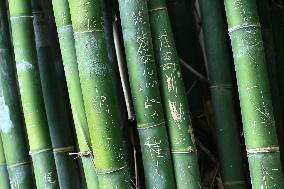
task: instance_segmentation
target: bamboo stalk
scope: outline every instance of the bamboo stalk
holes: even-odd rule
[[[75,160],[68,154],[74,151],[73,141],[71,135],[71,129],[66,109],[64,95],[61,84],[60,77],[57,71],[57,67],[52,49],[50,43],[49,35],[47,34],[48,30],[42,7],[42,6],[39,0],[32,0],[32,8],[34,19],[34,26],[39,68],[42,88],[46,111],[50,133],[58,176],[60,188],[67,189],[80,188],[80,184],[78,170],[79,170]]]
[[[12,59],[12,54],[11,50],[10,37],[8,26],[8,21],[6,7],[6,2],[2,0],[0,2],[1,7],[0,8],[0,54],[0,131],[2,139],[6,161],[10,182],[12,188],[16,188],[27,189],[33,188],[33,182],[31,168],[30,160],[25,136],[24,123],[22,119],[22,115],[21,108],[19,100],[18,91],[14,70],[14,63]]]
[[[212,0],[208,1],[204,0],[199,0],[200,10],[202,18],[202,26],[204,34],[204,38],[209,75],[212,100],[215,116],[215,124],[217,136],[218,148],[221,167],[222,179],[225,188],[246,188],[240,144],[239,137],[238,125],[235,108],[235,101],[233,93],[232,77],[229,53],[229,50],[227,45],[224,22],[222,13],[224,6],[220,0]]]
[[[251,178],[252,188],[283,188],[284,184],[284,179],[281,164],[278,143],[277,139],[270,91],[264,51],[257,9],[255,0],[225,0],[225,4],[231,41],[234,57],[241,107],[245,138]]]
[[[149,21],[147,5],[147,1],[125,0],[119,0],[119,5],[123,32],[124,42],[126,53],[131,88],[138,128],[145,176],[146,188],[175,188],[175,184],[167,134],[163,113],[156,70],[153,47],[151,39],[151,35]]]
[[[188,65],[196,70],[203,75],[206,75],[202,54],[201,47],[198,40],[198,32],[196,20],[194,14],[195,7],[194,5],[196,0],[166,0],[168,11],[169,16],[173,30],[174,38],[179,58],[181,58]],[[181,69],[181,71],[184,81],[185,88],[187,92],[187,97],[190,111],[193,116],[204,112],[203,102],[204,96],[202,86],[202,80],[193,73],[188,71],[187,69]]]
[[[192,127],[189,109],[179,63],[179,59],[177,53],[166,6],[165,0],[150,0],[148,2],[150,22],[154,47],[160,84],[160,88],[162,93],[162,101],[166,122],[168,129],[174,168],[177,188],[193,188],[191,189],[201,188],[201,183],[194,136],[192,131]]]
[[[68,90],[75,127],[80,153],[76,155],[80,155],[83,164],[84,174],[88,188],[93,189],[99,188],[98,183],[95,167],[93,161],[93,156],[91,150],[91,142],[85,110],[82,93],[79,75],[78,68],[73,31],[70,14],[68,0],[52,0],[56,24],[57,24],[57,32],[58,32],[61,51],[67,84]]]
[[[37,62],[35,39],[33,27],[33,20],[31,5],[28,0],[9,0],[10,19],[11,23],[12,35],[14,51],[16,63],[18,83],[19,83],[20,93],[24,116],[27,130],[30,149],[30,154],[32,157],[36,183],[38,189],[48,188],[53,189],[59,188],[56,169],[48,127],[40,81],[40,80]]]
[[[261,25],[261,29],[264,45],[266,59],[268,70],[268,74],[271,88],[270,89],[272,97],[272,102],[275,118],[276,129],[277,133],[280,150],[280,155],[282,163],[283,162],[284,154],[284,138],[283,133],[284,135],[283,120],[282,115],[281,102],[280,90],[281,86],[281,78],[279,81],[279,73],[281,70],[281,68],[277,69],[277,54],[276,56],[277,49],[273,38],[272,17],[270,10],[270,5],[269,1],[265,0],[257,0],[257,6],[259,14],[259,18]],[[280,37],[281,44],[283,42]],[[281,168],[283,169],[283,163]],[[280,17],[281,21],[283,19]]]
[[[75,42],[79,73],[85,108],[92,144],[94,155],[94,159],[98,176],[99,184],[100,188],[104,189],[119,188],[131,188],[130,175],[126,160],[123,143],[122,128],[118,112],[118,103],[116,97],[114,97],[115,91],[110,61],[109,62],[104,30],[103,24],[101,0],[84,0],[80,1],[74,0],[69,0],[71,14],[71,18],[74,31]]]
[[[0,177],[1,189],[10,189],[10,183],[8,174],[7,167],[5,159],[4,151],[1,138],[0,136]]]

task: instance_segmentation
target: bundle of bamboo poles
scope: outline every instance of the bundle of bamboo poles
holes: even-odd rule
[[[284,110],[283,76],[284,12],[282,0],[84,0],[0,0],[0,189],[125,189],[129,188],[178,189],[195,189],[199,188],[236,189],[254,188],[265,189],[284,189],[283,165],[284,161],[284,122],[282,114]]]

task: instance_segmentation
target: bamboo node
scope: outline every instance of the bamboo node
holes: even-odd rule
[[[172,154],[186,154],[195,153],[198,151],[195,149],[188,149],[190,150],[182,151],[171,151]]]
[[[262,153],[278,153],[280,152],[279,147],[263,147],[263,148],[247,149],[247,155]]]
[[[102,29],[93,29],[91,30],[79,31],[75,31],[74,34],[75,36],[79,34],[87,33],[98,32],[104,32],[104,30]]]
[[[249,24],[245,23],[246,24],[242,24],[234,26],[228,29],[229,34],[230,34],[238,30],[246,28],[260,28],[260,26],[261,28],[260,23],[253,24]]]
[[[214,84],[216,85],[211,85],[210,88],[213,89],[223,88],[226,89],[231,89],[234,87],[230,84],[216,84],[218,85]]]
[[[75,157],[73,158],[76,159],[77,159],[81,157],[81,158],[86,157],[87,157],[91,156],[91,152],[89,149],[88,151],[78,152],[69,153],[70,156],[77,156]]]
[[[25,18],[33,19],[35,17],[33,16],[26,15],[23,15],[19,16],[12,16],[11,15],[10,20],[13,20],[22,18],[26,19]]]
[[[25,161],[27,162],[16,163],[18,164],[7,165],[7,168],[10,169],[24,165],[30,164],[30,161]]]
[[[152,125],[152,123],[148,124],[150,123],[142,124],[138,124],[138,125],[137,129],[140,130],[148,129],[151,128],[165,125],[165,121],[163,121],[157,124]]]
[[[72,146],[66,146],[68,147],[54,148],[53,151],[55,153],[64,153],[74,151],[74,147]]]
[[[247,183],[244,181],[238,180],[240,181],[233,181],[225,182],[222,184],[228,186],[237,185],[244,185]]]
[[[54,150],[51,148],[48,148],[44,149],[35,151],[31,151],[29,152],[30,156],[36,155],[42,153]]]
[[[152,12],[158,10],[167,10],[167,8],[165,7],[159,7],[151,9],[147,10],[150,12]]]
[[[127,164],[121,167],[110,171],[100,172],[97,171],[97,174],[101,174],[101,175],[105,174],[109,174],[123,169],[127,167]]]

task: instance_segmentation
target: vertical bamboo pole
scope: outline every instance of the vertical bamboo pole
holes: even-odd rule
[[[262,39],[256,4],[256,0],[225,0],[225,4],[229,29],[235,64],[242,114],[245,138],[251,178],[253,188],[284,188],[284,179],[281,166],[279,150],[276,132],[268,78]]]
[[[215,123],[218,143],[220,163],[221,164],[222,180],[225,188],[246,188],[243,169],[242,156],[240,146],[238,126],[235,108],[235,100],[233,94],[232,77],[228,46],[226,41],[224,21],[222,12],[224,8],[222,1],[218,0],[199,0],[200,9],[202,18],[202,26],[203,30],[209,76],[211,86],[210,87],[212,100],[215,116]]]
[[[101,0],[69,0],[71,14],[71,18],[74,31],[75,42],[79,73],[85,108],[92,144],[94,155],[94,159],[96,167],[100,188],[104,189],[119,188],[131,188],[131,183],[129,169],[127,165],[123,144],[123,138],[121,130],[122,126],[119,117],[117,100],[114,96],[115,90],[113,79],[113,72],[108,57],[107,48],[103,24]]]
[[[193,188],[191,189],[201,188],[201,183],[196,151],[194,135],[193,135],[189,109],[179,63],[179,59],[177,53],[166,6],[165,0],[150,0],[148,2],[150,22],[154,47],[157,65],[158,74],[160,83],[160,87],[162,95],[162,102],[165,114],[166,123],[168,127],[171,150],[173,161],[177,188]]]
[[[33,182],[31,169],[31,165],[29,156],[28,149],[26,142],[24,124],[22,117],[22,113],[18,94],[18,90],[15,76],[14,67],[14,62],[12,58],[12,55],[8,22],[6,5],[6,1],[0,0],[0,61],[0,131],[2,139],[6,161],[11,187],[14,188],[28,189],[33,188]]]
[[[277,66],[277,49],[273,37],[272,18],[270,10],[271,7],[269,1],[265,0],[257,0],[257,6],[259,14],[259,18],[261,25],[261,29],[264,45],[265,54],[268,70],[268,74],[271,88],[270,89],[272,97],[272,102],[275,118],[276,129],[277,133],[280,150],[280,155],[282,162],[284,159],[284,135],[283,137],[284,132],[282,112],[281,103],[281,97],[280,93],[281,85],[281,80],[279,80],[279,75],[281,68],[278,71]],[[281,43],[284,41],[280,39]],[[281,21],[283,19],[280,17]],[[280,90],[279,88],[280,85]],[[282,167],[283,169],[283,164]]]
[[[10,185],[9,178],[8,174],[7,167],[5,159],[4,151],[1,138],[0,136],[0,177],[1,189],[10,189]]]
[[[124,43],[127,58],[128,70],[134,106],[138,127],[145,176],[146,184],[146,188],[175,188],[175,184],[167,134],[161,101],[159,89],[158,79],[156,71],[154,52],[152,43],[147,5],[147,1],[127,0],[119,0],[119,6],[123,31]]]
[[[55,189],[59,188],[57,174],[48,127],[48,125],[44,107],[43,94],[42,95],[38,66],[35,39],[33,27],[33,19],[31,5],[30,1],[26,0],[9,0],[10,19],[11,23],[12,35],[15,58],[16,61],[17,75],[20,91],[21,100],[24,114],[30,149],[30,154],[32,157],[36,183],[38,189],[45,189],[43,188]]]
[[[33,23],[34,25],[35,35],[39,69],[42,88],[46,111],[50,133],[56,165],[60,188],[65,189],[75,189],[80,187],[80,183],[78,173],[78,168],[75,160],[68,154],[74,150],[74,148],[70,130],[71,130],[70,124],[68,121],[68,117],[66,109],[64,96],[59,75],[58,75],[56,62],[51,47],[49,35],[47,34],[48,30],[41,3],[39,0],[31,0],[34,19]]]
[[[65,74],[71,106],[74,123],[77,136],[77,139],[81,155],[81,159],[83,164],[84,174],[88,188],[93,189],[99,188],[98,183],[95,167],[93,161],[93,155],[91,151],[91,142],[85,110],[82,93],[79,75],[78,68],[75,46],[75,42],[74,38],[70,12],[69,7],[68,0],[52,0],[54,13],[61,50]]]

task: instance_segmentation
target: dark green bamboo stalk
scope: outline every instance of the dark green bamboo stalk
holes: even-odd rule
[[[253,188],[284,188],[284,179],[282,171],[274,118],[266,64],[261,32],[256,4],[256,0],[225,0],[225,4],[229,29],[235,64],[242,115],[247,152],[250,170],[251,180]]]
[[[173,30],[174,38],[179,58],[185,61],[186,64],[192,67],[200,73],[204,75],[205,71],[201,48],[198,39],[198,32],[197,25],[194,14],[194,4],[196,0],[166,0],[168,9],[169,16]],[[193,116],[199,114],[204,111],[203,102],[204,95],[202,89],[202,81],[193,74],[186,69],[182,69],[181,71],[184,81],[185,88],[187,93],[187,97],[190,111]]]
[[[90,133],[89,135],[88,125],[84,105],[79,75],[77,61],[73,31],[70,14],[68,0],[53,0],[53,8],[56,21],[59,38],[60,45],[63,62],[68,89],[71,106],[75,128],[77,136],[77,140],[79,145],[80,153],[83,153],[81,157],[83,165],[87,187],[91,189],[99,188],[98,183],[97,177],[93,161],[93,157],[90,146],[91,146]]]
[[[33,188],[33,182],[31,168],[30,160],[25,136],[24,123],[22,119],[22,115],[21,108],[19,100],[18,91],[14,70],[14,63],[12,57],[10,38],[6,6],[6,2],[2,0],[0,2],[0,72],[0,132],[2,139],[4,149],[11,187],[14,188],[28,189]]]
[[[30,151],[32,157],[36,183],[38,189],[42,189],[46,188],[55,189],[59,188],[54,158],[52,148],[45,111],[43,97],[41,89],[40,79],[38,70],[36,49],[34,32],[33,27],[33,19],[30,1],[26,0],[9,0],[10,19],[11,23],[12,35],[14,51],[16,63],[17,73],[21,99],[28,136]]]
[[[74,0],[69,0],[72,23],[74,31],[77,58],[82,91],[93,150],[94,154],[94,159],[98,176],[99,184],[100,188],[104,189],[119,188],[130,188],[131,184],[129,170],[126,161],[123,144],[123,138],[121,130],[122,127],[119,118],[116,96],[114,98],[115,90],[112,76],[113,72],[109,61],[103,25],[102,13],[102,9],[100,0],[84,0],[80,1]]]
[[[210,81],[211,85],[210,87],[215,117],[215,122],[219,152],[220,164],[221,164],[222,180],[226,189],[235,188],[246,188],[246,184],[244,178],[243,166],[239,138],[238,124],[237,122],[233,92],[232,87],[232,77],[229,53],[229,51],[226,40],[224,21],[222,13],[224,6],[221,0],[199,0],[200,10],[202,18],[202,25],[204,36],[204,40]]]
[[[60,188],[67,189],[80,188],[80,184],[77,165],[72,156],[69,156],[69,152],[75,151],[70,131],[71,129],[66,109],[64,95],[61,84],[60,77],[57,71],[57,62],[55,62],[54,53],[49,40],[50,36],[47,34],[48,30],[41,4],[39,0],[31,0],[34,19],[34,26],[38,60],[41,81],[45,105],[49,127],[58,176]]]
[[[175,174],[177,188],[201,188],[200,177],[197,158],[196,148],[194,142],[194,136],[192,131],[190,115],[189,109],[179,63],[179,60],[176,49],[171,28],[167,10],[165,0],[148,0],[149,13],[152,35],[159,77],[161,92],[162,90],[162,99],[166,121],[168,128]]]
[[[9,178],[8,174],[7,167],[5,159],[4,151],[1,138],[0,136],[0,177],[1,189],[3,188],[4,189],[10,189],[10,185]]]
[[[138,127],[143,161],[146,184],[146,188],[175,188],[175,184],[173,170],[170,153],[168,140],[163,113],[156,70],[154,54],[151,36],[147,5],[147,1],[127,0],[119,0],[119,5],[123,32],[124,42],[126,53],[132,94]]]

